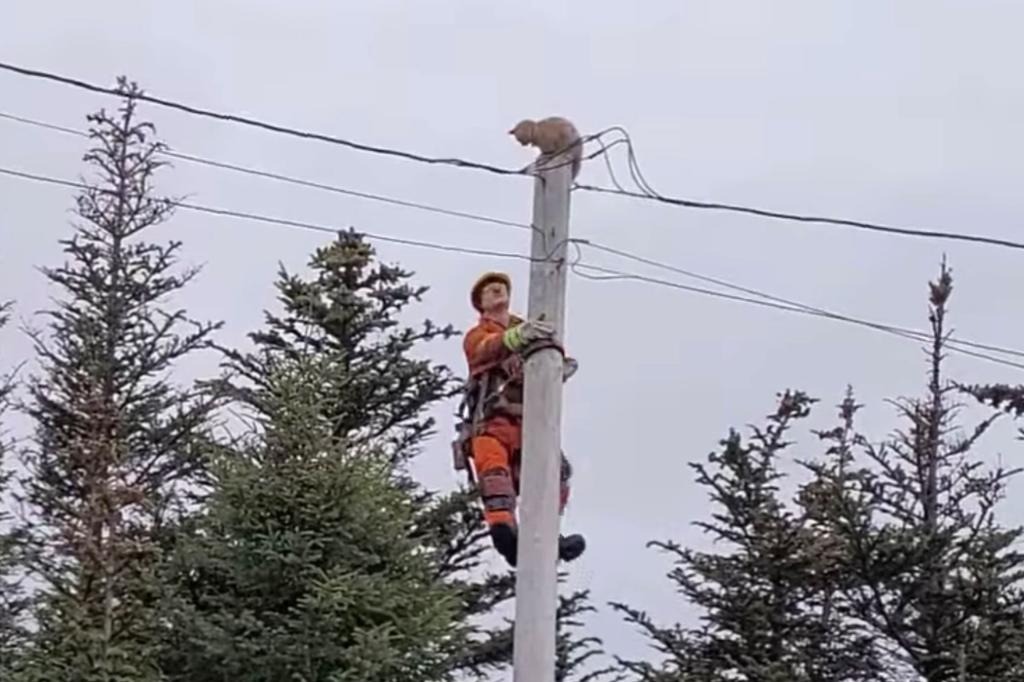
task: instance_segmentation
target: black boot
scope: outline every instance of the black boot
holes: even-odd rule
[[[568,562],[572,561],[580,556],[584,551],[586,547],[586,543],[584,538],[580,533],[567,536],[559,536],[559,542],[558,551],[560,560]]]
[[[494,547],[505,559],[508,564],[512,567],[516,567],[518,539],[516,529],[504,523],[495,525],[490,528],[490,533]]]

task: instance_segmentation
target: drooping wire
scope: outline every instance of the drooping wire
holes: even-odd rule
[[[751,304],[769,308],[850,323],[915,341],[922,341],[928,339],[905,330],[825,311],[819,311],[809,307],[798,307],[761,299],[741,296],[634,273],[588,264],[574,264],[570,266],[574,273],[582,278],[597,281],[636,281],[718,298]],[[965,349],[959,346],[949,345],[952,351],[1018,369],[1024,369],[1024,364]],[[1015,355],[1024,355],[1024,351],[1009,351]],[[588,274],[585,270],[602,273],[598,275]],[[971,344],[983,347],[981,344]]]
[[[819,223],[851,227],[872,231],[921,237],[980,243],[1015,249],[1024,249],[1024,242],[1020,242],[981,235],[896,227],[858,221],[769,211],[737,205],[706,203],[691,200],[665,197],[655,197],[641,193],[588,185],[576,184],[575,189],[609,194],[613,194],[693,208],[741,212],[760,216],[812,223]]]
[[[645,263],[787,304],[773,307],[851,322],[917,340],[927,337],[922,332],[859,320],[777,297],[647,259],[616,249],[584,240],[571,240],[577,248],[577,258],[570,266],[579,275],[593,279],[632,279],[760,304],[765,302],[725,294],[633,274],[582,264],[582,251],[578,248],[581,241],[597,249]],[[653,198],[694,207],[709,208],[714,207],[737,208],[666,198],[655,192],[642,175],[628,131],[620,127],[613,127],[572,143],[582,144],[596,139],[601,149],[584,158],[591,159],[603,154],[617,193]],[[330,191],[486,222],[530,229],[531,225],[411,202],[347,189],[167,150],[165,154],[188,161]],[[305,229],[336,233],[335,228],[299,221],[273,218],[252,213],[211,207],[177,201],[174,205],[190,210]],[[366,233],[366,237],[409,245],[464,253],[530,260],[536,260],[521,254],[460,247]],[[627,146],[630,174],[634,182],[644,190],[643,194],[625,191],[615,178],[607,151],[623,142]],[[0,117],[88,138],[85,133],[69,128],[0,112]],[[9,175],[88,190],[87,185],[4,169],[0,171]],[[1011,354],[1024,356],[1024,352],[960,340],[950,342]],[[945,233],[929,233],[930,236],[957,237],[977,241],[992,241],[985,238]],[[602,138],[608,132],[619,132],[624,137],[606,145]],[[607,273],[604,277],[588,275],[579,271],[582,267]],[[576,185],[577,189],[591,189],[597,191],[612,191],[607,189]],[[132,95],[138,99],[163,103],[143,95]],[[122,95],[119,91],[100,88],[104,93]],[[994,242],[1017,247],[1024,246],[999,240]],[[967,353],[983,358],[1000,361],[981,354]],[[8,67],[0,62],[0,68]]]
[[[626,145],[627,151],[627,159],[630,176],[633,181],[643,192],[652,197],[661,198],[661,195],[654,190],[643,175],[636,157],[636,153],[635,146],[629,133],[623,126],[614,126],[609,128],[605,132],[619,132],[622,136],[621,140]],[[618,183],[615,183],[618,189],[622,189]]]
[[[435,164],[480,170],[502,175],[536,175],[529,165],[521,169],[505,168],[455,157],[444,158],[430,157],[399,149],[359,143],[339,137],[272,123],[238,115],[213,111],[174,101],[148,95],[143,92],[127,92],[121,88],[106,87],[51,72],[26,68],[0,61],[0,68],[17,74],[51,81],[97,93],[123,98],[127,97],[190,114],[263,129],[272,132],[344,146],[360,151],[389,156],[430,164]],[[588,135],[570,144],[563,152],[578,144],[583,145],[597,135]]]
[[[627,149],[627,162],[631,178],[640,191],[627,190],[612,177],[614,188],[575,183],[572,189],[621,196],[688,208],[734,212],[790,221],[824,224],[899,235],[980,243],[1014,249],[1024,249],[1024,242],[1015,241],[982,235],[886,225],[871,222],[777,211],[735,204],[707,202],[667,196],[655,191],[643,175],[636,157],[635,148],[627,130],[616,125],[603,132],[619,132],[622,136]]]
[[[642,191],[638,192],[575,183],[574,189],[620,195],[690,208],[731,211],[784,220],[835,225],[902,235],[983,243],[1010,248],[1024,249],[1024,243],[977,235],[898,227],[853,220],[775,211],[733,204],[705,202],[666,196],[654,191],[641,172],[629,134],[624,128],[617,126],[607,130],[621,132],[625,137],[631,176]],[[263,129],[277,133],[339,145],[366,152],[396,157],[429,164],[439,164],[479,170],[502,175],[532,175],[526,168],[520,169],[504,168],[454,157],[450,158],[430,157],[398,149],[364,144],[334,136],[266,122],[246,117],[209,110],[140,93],[131,93],[132,98],[186,113]],[[26,76],[43,79],[94,92],[119,97],[129,96],[122,89],[101,86],[51,72],[25,68],[0,61],[0,69]]]
[[[313,231],[334,234],[338,233],[338,228],[309,222],[274,217],[248,212],[202,205],[184,201],[164,199],[164,202],[171,206],[197,212]],[[369,232],[359,231],[369,239],[443,251],[533,261],[532,257],[518,253],[464,247],[420,240],[401,238]],[[87,184],[0,167],[0,174],[50,184],[85,190],[99,191],[105,193],[113,193],[108,190],[98,189]]]
[[[704,275],[663,262],[644,257],[599,243],[588,240],[582,243],[591,248],[688,277],[707,282],[762,298],[809,311],[825,317],[854,321],[886,331],[895,331],[921,339],[929,339],[930,335],[924,331],[860,320],[795,301],[743,286],[724,280]],[[1024,352],[1008,348],[962,340],[952,337],[948,341],[952,343],[1016,356],[1024,357]]]
[[[446,165],[483,171],[501,175],[527,175],[522,169],[505,168],[459,158],[443,158],[431,157],[398,149],[359,143],[336,136],[285,126],[238,115],[218,112],[141,93],[131,93],[131,98],[193,115],[249,126],[285,135],[343,146],[356,150],[430,164]],[[0,69],[26,76],[50,81],[97,93],[118,97],[130,96],[121,89],[106,87],[51,72],[26,68],[0,61]]]
[[[750,289],[744,289],[762,298],[751,298],[605,267],[583,263],[581,246],[588,246],[652,264],[657,262],[583,239],[573,238],[564,241],[576,248],[576,258],[567,263],[573,273],[584,278],[598,281],[631,280],[657,285],[704,295],[855,324],[916,341],[923,340],[923,333],[850,317],[778,298]],[[337,235],[338,228],[309,222],[274,217],[248,212],[201,205],[177,200],[164,200],[170,205],[197,212]],[[525,254],[464,247],[420,240],[414,240],[361,231],[369,239],[437,250],[475,255],[515,259],[533,262],[552,260],[551,256],[537,259]],[[99,189],[82,183],[0,167],[0,174],[54,185],[113,194],[111,190]],[[1015,368],[1024,369],[1024,365],[951,345],[951,350]],[[1024,352],[957,339],[955,343],[994,350],[1024,357]],[[740,288],[727,282],[703,276],[664,264],[658,264],[680,273],[705,279],[723,286]],[[602,273],[598,275],[588,274],[585,270]]]
[[[523,229],[534,229],[531,224],[446,208],[352,189],[264,170],[177,151],[166,145],[158,152],[165,156],[207,166],[345,195],[357,197],[481,222]],[[0,111],[0,118],[44,129],[60,132],[82,138],[90,138],[86,132],[72,128]],[[607,152],[624,141],[619,139],[606,146],[600,139],[608,130],[595,134],[584,136],[557,153],[561,154],[576,145],[583,145],[592,140],[597,140],[600,148],[581,159],[585,161],[604,155],[607,163]],[[555,164],[544,164],[543,168],[547,170],[555,169],[573,163],[572,159]],[[609,171],[613,171],[609,162]]]
[[[445,208],[351,189],[329,184],[307,180],[287,175],[185,153],[174,151],[171,147],[167,147],[160,152],[165,156],[207,166],[331,192],[396,205],[482,222],[522,229],[531,229],[531,224]],[[0,111],[0,118],[85,138],[90,137],[85,132],[67,127],[11,114]]]

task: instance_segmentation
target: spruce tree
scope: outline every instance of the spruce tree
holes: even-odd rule
[[[603,642],[600,638],[586,634],[586,623],[582,620],[585,615],[597,611],[590,602],[590,590],[576,590],[567,595],[559,593],[556,611],[556,643],[555,682],[621,682],[626,678],[614,664],[600,665],[597,661],[607,656]],[[494,631],[492,646],[501,653],[501,661],[510,660],[513,654],[514,623],[507,619],[507,627]],[[559,573],[560,585],[567,578],[567,574]]]
[[[994,414],[965,430],[957,421],[960,406],[952,397],[958,386],[945,378],[942,365],[949,340],[947,317],[953,279],[944,262],[938,279],[930,283],[929,318],[931,324],[926,391],[921,398],[900,400],[895,403],[904,426],[877,446],[852,426],[859,407],[850,394],[840,407],[841,426],[821,436],[832,444],[828,457],[811,465],[816,479],[803,491],[808,508],[830,535],[833,552],[840,557],[845,571],[839,596],[840,607],[867,626],[890,649],[890,669],[900,668],[927,682],[975,682],[1020,678],[1024,670],[1024,555],[1014,549],[1022,529],[1002,527],[995,512],[1014,470],[985,466],[975,455],[979,442],[998,415]],[[993,397],[999,390],[974,387],[977,397]]]
[[[606,656],[603,642],[600,638],[586,634],[586,624],[583,619],[584,615],[597,612],[590,600],[590,590],[577,590],[567,595],[559,595],[559,601],[556,613],[556,653],[555,682],[621,682],[625,677],[612,665],[599,665],[597,661]]]
[[[169,220],[174,205],[152,193],[163,144],[152,139],[153,126],[136,118],[136,87],[121,80],[119,86],[125,98],[115,114],[104,110],[88,117],[92,147],[83,157],[95,175],[77,197],[75,235],[61,242],[66,259],[62,266],[44,269],[45,276],[60,294],[46,331],[31,332],[41,372],[30,380],[27,413],[35,422],[35,437],[24,453],[23,500],[32,516],[24,529],[29,539],[29,568],[40,587],[33,617],[36,627],[21,679],[74,682],[161,679],[156,660],[164,591],[158,579],[161,556],[158,536],[175,518],[185,488],[202,465],[207,423],[214,403],[193,388],[176,388],[166,377],[181,358],[204,347],[217,325],[192,321],[165,300],[188,283],[197,270],[175,271],[180,243],[144,242],[144,232]]]
[[[305,682],[405,682],[446,680],[446,663],[463,639],[459,623],[459,593],[435,579],[433,562],[408,533],[415,511],[412,497],[392,481],[389,453],[339,439],[321,404],[334,373],[330,359],[313,352],[272,363],[258,394],[262,407],[259,428],[232,452],[217,458],[211,470],[214,484],[204,516],[196,522],[196,532],[180,540],[175,567],[183,605],[165,653],[164,668],[170,679],[193,682],[301,680]]]
[[[675,567],[668,575],[682,595],[700,610],[701,627],[659,626],[645,611],[617,602],[613,606],[650,638],[664,659],[654,662],[620,660],[625,669],[646,682],[704,682],[734,680],[753,682],[841,682],[877,679],[874,653],[867,638],[829,606],[831,564],[822,551],[822,540],[805,515],[792,511],[780,496],[778,461],[789,446],[786,433],[809,414],[813,400],[800,391],[784,392],[766,428],[755,428],[748,443],[733,429],[721,443],[722,451],[709,454],[707,463],[691,463],[700,485],[707,488],[715,509],[709,520],[694,523],[726,548],[719,553],[699,552],[671,541],[650,543],[673,555]]]
[[[278,358],[295,358],[312,351],[329,357],[335,382],[322,384],[323,411],[333,426],[333,435],[354,445],[371,444],[385,452],[397,466],[418,455],[423,442],[432,435],[436,420],[424,414],[428,407],[458,391],[455,379],[449,368],[412,355],[423,345],[437,339],[448,339],[456,333],[451,326],[440,328],[428,319],[418,328],[402,325],[398,318],[407,306],[422,299],[428,287],[410,285],[411,272],[376,261],[374,247],[352,230],[341,232],[331,245],[316,250],[309,263],[313,276],[308,280],[281,267],[277,284],[282,313],[265,312],[265,328],[249,334],[256,351],[224,350],[234,380],[221,384],[230,395],[258,413],[263,413],[268,362]]]
[[[0,679],[9,679],[14,673],[18,656],[24,643],[25,632],[23,618],[27,605],[24,592],[21,585],[21,535],[15,527],[13,514],[0,507]],[[9,504],[9,484],[13,474],[8,465],[9,439],[4,424],[0,421],[0,499],[5,507]],[[13,376],[0,376],[0,420],[5,416],[13,388]],[[6,325],[9,319],[10,303],[0,304],[0,330]]]
[[[397,544],[430,558],[434,579],[454,589],[459,601],[459,619],[465,639],[460,646],[448,649],[447,672],[483,676],[510,661],[510,643],[505,627],[489,628],[479,623],[512,595],[512,578],[509,574],[480,575],[483,554],[490,547],[474,490],[463,488],[446,495],[423,489],[408,473],[408,465],[435,431],[435,423],[426,410],[458,392],[460,385],[449,368],[414,356],[431,341],[453,337],[455,330],[427,321],[415,328],[401,321],[407,307],[421,299],[428,288],[410,284],[411,272],[379,262],[371,245],[358,232],[344,231],[332,243],[315,251],[309,262],[311,272],[306,278],[281,269],[277,283],[282,311],[266,314],[265,327],[251,334],[254,350],[224,349],[228,375],[215,385],[263,420],[274,418],[274,398],[270,388],[275,368],[313,356],[323,369],[308,388],[318,396],[316,406],[330,430],[329,437],[346,451],[368,449],[386,458],[393,484],[411,497],[413,514],[406,530],[413,545]]]

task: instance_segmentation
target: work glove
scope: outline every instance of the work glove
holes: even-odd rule
[[[537,320],[524,322],[507,330],[504,334],[503,341],[506,347],[513,352],[518,352],[533,342],[553,337],[555,328],[547,322]]]

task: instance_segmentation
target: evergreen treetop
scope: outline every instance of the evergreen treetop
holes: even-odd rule
[[[331,243],[316,250],[308,263],[310,272],[302,277],[280,268],[277,286],[280,296],[280,312],[267,312],[265,326],[251,335],[253,350],[223,349],[227,374],[217,384],[259,418],[271,416],[272,380],[277,369],[314,356],[321,372],[306,388],[317,396],[317,405],[333,439],[347,451],[385,453],[395,483],[409,494],[415,511],[406,531],[420,553],[431,557],[435,579],[455,589],[460,603],[460,622],[469,630],[463,645],[450,650],[449,670],[480,677],[510,662],[510,644],[501,631],[481,623],[512,594],[512,575],[489,575],[480,571],[487,537],[474,490],[460,489],[444,495],[424,489],[408,475],[406,464],[420,453],[424,442],[433,434],[434,422],[426,410],[461,389],[449,368],[413,356],[432,340],[448,338],[455,333],[450,326],[442,328],[427,320],[415,328],[401,321],[407,307],[420,299],[427,289],[410,284],[411,274],[400,267],[382,264],[364,236],[352,230],[340,232]]]
[[[926,389],[923,396],[894,402],[904,425],[877,446],[853,428],[853,416],[859,408],[850,394],[840,407],[841,427],[820,435],[830,445],[830,457],[810,465],[815,478],[803,493],[809,510],[829,535],[845,569],[840,593],[843,608],[888,645],[891,667],[900,666],[928,682],[1015,679],[1021,675],[1024,658],[1024,555],[1014,548],[1023,530],[1004,527],[995,514],[1009,481],[1020,470],[986,466],[976,450],[998,414],[993,414],[967,429],[959,424],[959,405],[951,398],[958,386],[944,377],[943,362],[949,341],[947,313],[954,280],[944,262],[938,278],[929,284],[929,319],[931,326]]]
[[[224,348],[228,369],[247,383],[226,382],[232,396],[259,412],[264,410],[258,389],[266,384],[266,367],[272,358],[293,358],[309,350],[331,359],[333,383],[321,382],[324,410],[331,422],[334,435],[351,443],[372,443],[375,448],[386,447],[396,464],[416,457],[423,441],[433,434],[434,419],[423,415],[430,405],[455,393],[459,388],[450,370],[425,358],[419,360],[412,355],[421,345],[435,339],[447,339],[456,332],[449,326],[442,328],[427,320],[418,328],[403,325],[398,319],[408,305],[421,300],[428,287],[409,284],[411,273],[376,260],[374,248],[359,234],[352,230],[339,232],[336,241],[315,251],[309,263],[314,275],[307,280],[281,267],[277,283],[282,313],[265,313],[265,326],[249,335],[256,348],[253,353]]]
[[[155,654],[163,589],[157,577],[161,554],[158,536],[178,515],[188,488],[204,465],[210,416],[216,403],[197,388],[177,388],[165,377],[183,357],[204,348],[219,325],[189,320],[184,311],[171,308],[169,298],[189,283],[197,270],[176,268],[180,243],[159,244],[145,240],[145,232],[171,218],[173,203],[154,195],[153,183],[163,145],[152,139],[153,125],[137,120],[135,86],[120,81],[123,103],[115,114],[103,110],[89,117],[91,147],[83,159],[96,175],[77,196],[75,234],[61,243],[68,261],[42,271],[61,296],[49,312],[47,330],[30,332],[41,372],[29,380],[26,412],[35,424],[35,437],[22,452],[25,471],[21,497],[31,515],[26,525],[28,569],[41,584],[33,619],[37,623],[22,675],[25,680],[159,680]]]
[[[316,387],[333,372],[328,358],[312,352],[273,366],[260,392],[260,430],[237,449],[215,460],[212,492],[194,533],[182,539],[173,569],[183,600],[163,667],[175,679],[192,682],[244,679],[255,682],[294,679],[307,682],[440,681],[451,679],[446,665],[464,642],[458,591],[436,580],[432,559],[407,532],[416,510],[410,494],[391,479],[389,455],[337,439]]]
[[[650,638],[664,659],[656,662],[619,660],[624,668],[645,682],[723,682],[730,680],[757,682],[845,682],[873,680],[877,667],[870,641],[829,605],[829,556],[821,554],[822,542],[803,515],[794,513],[780,497],[778,461],[790,444],[786,436],[796,423],[807,417],[814,401],[801,391],[783,392],[766,428],[752,427],[752,439],[746,443],[734,429],[721,442],[721,451],[708,454],[707,463],[691,462],[698,483],[707,489],[714,508],[709,520],[693,522],[726,549],[717,553],[695,551],[670,540],[650,543],[673,555],[675,566],[669,575],[680,593],[702,613],[700,627],[660,626],[643,611],[619,602],[612,605]]]

